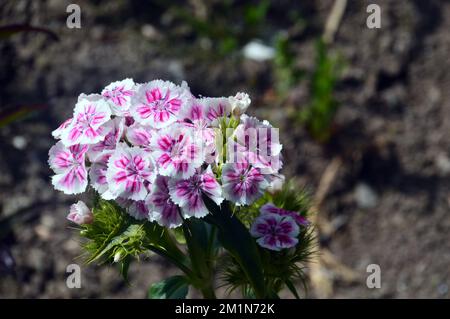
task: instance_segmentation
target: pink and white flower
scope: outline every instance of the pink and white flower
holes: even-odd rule
[[[119,142],[122,137],[124,129],[124,118],[118,117],[114,117],[116,118],[110,120],[104,124],[103,128],[103,132],[104,136],[103,140],[95,144],[90,146],[87,155],[91,161],[95,161],[97,157],[101,156],[105,151],[115,150]]]
[[[184,110],[183,114],[184,120],[183,125],[192,128],[196,132],[198,137],[202,141],[205,152],[205,159],[206,163],[215,163],[217,155],[216,150],[216,132],[217,128],[213,127],[212,123],[216,118],[210,117],[214,119],[212,121],[208,118],[207,114],[212,108],[217,106],[217,104],[213,103],[210,98],[196,99]]]
[[[76,203],[71,205],[70,207],[70,211],[67,217],[68,220],[73,222],[79,225],[88,224],[92,223],[94,218],[94,217],[91,211],[83,201],[79,201]]]
[[[192,97],[189,91],[185,88],[176,85],[168,81],[155,80],[145,84],[141,85],[132,99],[131,113],[136,121],[144,125],[149,125],[155,128],[163,128],[177,121],[181,110],[188,105],[189,102]]]
[[[210,166],[202,173],[199,168],[194,175],[188,179],[174,180],[173,179],[169,181],[169,190],[172,201],[181,207],[184,218],[195,217],[200,218],[206,216],[209,212],[204,203],[202,196],[205,195],[212,199],[217,205],[221,204],[223,200],[221,186],[217,181],[212,171]]]
[[[104,100],[90,101],[87,97],[79,100],[75,107],[73,119],[71,123],[64,129],[61,135],[61,139],[66,146],[69,146],[77,144],[96,144],[104,139],[103,129],[102,125],[110,119],[111,113],[109,105]]]
[[[204,106],[204,112],[206,117],[209,121],[211,126],[218,127],[218,120],[221,118],[230,116],[232,108],[230,103],[228,99],[223,97],[217,98],[206,98],[198,99],[197,102]]]
[[[131,97],[133,96],[135,88],[135,82],[131,79],[128,78],[121,81],[117,81],[110,84],[104,88],[101,94],[109,103],[113,114],[120,116],[125,116],[129,114],[129,110],[131,103]]]
[[[171,200],[169,192],[169,178],[164,176],[158,175],[152,187],[151,193],[149,195],[146,200],[146,204],[148,205],[150,213],[149,214],[149,221],[156,221],[159,225],[164,226],[170,228],[176,228],[182,224],[182,218],[180,208]]]
[[[88,145],[73,145],[69,147],[64,146],[63,142],[60,141],[49,150],[49,164],[51,168],[56,174],[52,178],[52,183],[56,189],[62,191],[66,194],[77,194],[82,192],[86,189],[88,181],[87,176],[87,171],[85,165],[85,154],[88,148]]]
[[[110,200],[116,198],[111,192],[106,178],[106,174],[108,166],[109,159],[113,153],[113,151],[106,151],[96,158],[96,161],[92,163],[89,172],[89,176],[91,185],[100,195],[103,199]]]
[[[57,129],[52,132],[52,136],[56,139],[59,139],[64,130],[71,124],[72,120],[72,118],[69,118],[60,125]]]
[[[142,201],[133,201],[129,207],[128,208],[128,213],[133,217],[138,220],[141,220],[148,219],[149,215],[149,212],[148,207],[144,200],[140,200]]]
[[[196,168],[200,167],[204,161],[204,155],[201,142],[201,138],[197,136],[197,132],[181,125],[173,125],[167,128],[159,130],[152,138],[151,146],[155,160],[161,175],[179,178],[188,178],[195,174]]]
[[[134,147],[128,147],[125,143],[120,143],[108,161],[108,166],[106,174],[106,177],[109,188],[114,197],[121,197],[138,201],[140,200],[144,200],[148,193],[148,189],[153,182],[156,176],[156,171],[153,160],[148,152],[140,148]]]
[[[233,202],[237,205],[249,205],[262,196],[265,190],[269,185],[269,183],[261,172],[259,168],[251,166],[247,161],[243,163],[227,163],[222,166],[222,179],[223,193],[225,198]]]
[[[144,220],[149,218],[149,211],[148,206],[145,202],[144,200],[136,201],[128,199],[120,198],[120,197],[116,199],[117,203],[129,213],[129,215],[133,217],[138,220]]]
[[[155,132],[155,131],[152,127],[144,125],[137,123],[135,123],[126,129],[126,137],[129,142],[135,146],[139,146],[143,147],[148,150],[151,150],[150,145],[152,136]]]
[[[256,218],[250,229],[250,232],[253,237],[257,238],[257,243],[261,246],[270,250],[279,251],[282,249],[294,247],[298,242],[299,227],[291,216],[282,216],[275,214],[263,214]]]
[[[289,216],[300,226],[307,226],[309,225],[309,221],[303,216],[299,214],[299,212],[286,210],[282,208],[277,207],[272,203],[267,203],[260,208],[260,213],[263,214],[274,214],[282,216]]]
[[[229,157],[228,161],[235,162],[249,161],[253,166],[261,168],[263,174],[273,174],[278,172],[282,168],[282,163],[280,154],[282,147],[279,141],[278,129],[272,127],[268,121],[260,121],[254,117],[250,117],[244,114],[240,117],[240,122],[233,135],[229,138],[228,153]]]

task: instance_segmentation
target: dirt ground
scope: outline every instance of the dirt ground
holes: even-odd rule
[[[343,160],[320,213],[333,226],[329,233],[321,236],[321,245],[329,249],[336,258],[361,276],[352,282],[341,278],[330,268],[326,274],[334,284],[330,298],[448,298],[450,281],[450,50],[450,1],[429,0],[349,1],[332,48],[343,56],[345,69],[335,92],[340,105],[336,118],[336,133],[328,145],[316,143],[303,128],[291,119],[292,107],[267,104],[274,76],[270,62],[256,62],[230,55],[219,60],[191,52],[204,42],[194,40],[183,27],[172,28],[170,17],[156,4],[142,4],[138,1],[78,1],[82,14],[82,29],[66,28],[66,5],[72,1],[0,1],[0,24],[25,23],[48,27],[57,33],[60,40],[54,41],[41,34],[21,34],[0,42],[0,109],[25,105],[38,105],[40,110],[25,119],[0,128],[0,219],[19,211],[23,216],[10,232],[0,234],[0,298],[144,298],[149,284],[175,272],[169,264],[156,257],[132,265],[130,271],[131,285],[126,285],[112,266],[82,266],[82,289],[67,289],[65,282],[67,265],[78,261],[80,250],[77,237],[65,219],[68,208],[75,198],[54,191],[50,183],[47,153],[53,142],[50,132],[71,113],[78,94],[98,91],[114,80],[131,77],[140,82],[161,78],[177,81],[186,80],[195,94],[229,96],[240,90],[249,91],[254,102],[249,112],[269,120],[280,129],[285,161],[284,173],[314,194],[324,171],[335,157]],[[267,16],[268,34],[287,27],[282,15],[287,11],[299,10],[307,25],[293,41],[298,64],[308,69],[314,62],[313,50],[315,41],[321,33],[333,2],[322,0],[300,5],[295,1],[277,1]],[[366,8],[369,3],[378,3],[382,9],[382,29],[368,29]],[[381,268],[382,284],[381,289],[368,289],[366,285],[366,266],[377,263]],[[306,85],[301,82],[290,91],[296,109],[306,104],[309,98]],[[311,290],[301,295],[310,298],[319,297]],[[177,41],[166,40],[175,33]]]

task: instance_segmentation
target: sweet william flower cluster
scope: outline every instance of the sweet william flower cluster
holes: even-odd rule
[[[49,165],[55,174],[52,178],[52,183],[56,189],[68,194],[78,194],[84,192],[89,184],[104,200],[114,200],[136,219],[142,220],[147,219],[169,228],[179,227],[185,219],[205,217],[209,213],[203,199],[206,195],[219,206],[226,200],[237,206],[251,205],[267,191],[278,187],[284,177],[278,173],[282,166],[281,153],[282,146],[278,140],[278,131],[266,121],[262,121],[244,114],[251,101],[247,94],[240,93],[228,98],[194,97],[186,83],[179,85],[166,81],[156,80],[140,84],[130,78],[107,85],[100,94],[80,95],[74,109],[73,116],[60,125],[52,134],[59,141],[49,150]],[[268,203],[261,210],[261,215],[255,219],[250,232],[261,246],[273,250],[278,250],[295,246],[300,227],[308,223],[295,212],[289,212]],[[92,214],[83,202],[74,204],[68,217],[71,221],[80,224],[92,222]]]

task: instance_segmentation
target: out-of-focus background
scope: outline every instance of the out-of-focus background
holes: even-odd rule
[[[439,0],[344,1],[338,0],[294,1],[241,1],[227,0],[151,1],[125,0],[105,1],[16,0],[0,2],[0,114],[0,298],[144,298],[148,285],[176,271],[168,263],[156,257],[133,264],[130,270],[130,286],[123,282],[114,266],[82,266],[82,289],[68,289],[66,285],[66,265],[81,262],[78,237],[65,218],[69,205],[76,199],[53,190],[46,155],[54,142],[50,132],[71,115],[78,94],[98,92],[112,81],[130,77],[139,83],[159,78],[180,82],[186,79],[195,95],[229,96],[244,90],[252,96],[251,114],[267,119],[280,129],[285,161],[284,174],[319,200],[320,244],[324,253],[317,268],[321,276],[302,296],[341,298],[449,298],[450,279],[450,2]],[[381,29],[371,29],[366,26],[368,4],[377,3],[381,9]],[[380,265],[382,285],[380,289],[369,289],[366,285],[368,264]],[[66,8],[72,2],[81,7],[81,28],[68,29]],[[32,30],[24,25],[46,29]]]

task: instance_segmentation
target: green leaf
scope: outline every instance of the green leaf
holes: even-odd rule
[[[193,267],[194,272],[196,272],[199,278],[203,278],[207,279],[210,275],[211,271],[209,266],[210,260],[210,256],[208,256],[208,232],[207,225],[202,220],[198,219],[188,219],[184,221],[183,226],[184,234],[188,248],[189,253]]]
[[[185,245],[186,243],[186,239],[183,232],[182,227],[179,227],[175,228],[170,230],[170,231],[173,236],[178,244]]]
[[[45,105],[25,105],[21,106],[15,106],[4,110],[0,112],[0,128],[4,127],[10,124],[26,118],[38,111],[42,111],[48,107]]]
[[[185,299],[187,295],[189,287],[189,284],[185,276],[172,276],[162,281],[152,284],[149,289],[148,294],[148,299]]]
[[[295,297],[296,299],[300,299],[300,298],[296,289],[291,280],[287,279],[286,278],[285,283],[287,287]]]
[[[221,207],[217,206],[209,197],[203,196],[204,201],[211,214],[207,215],[205,219],[212,224],[218,227],[219,232],[218,236],[219,240],[223,246],[232,256],[237,262],[242,269],[252,286],[257,298],[263,298],[266,296],[263,271],[261,260],[258,249],[254,240],[245,226],[232,214],[228,203],[224,202]]]
[[[25,32],[38,32],[43,33],[47,35],[53,40],[58,41],[59,39],[56,33],[55,33],[49,29],[41,27],[38,27],[26,24],[12,24],[10,25],[0,26],[0,39],[5,39],[10,37],[18,33]]]
[[[130,256],[126,256],[123,260],[119,262],[119,270],[122,277],[125,281],[126,282],[128,282],[128,272],[131,261],[131,257]]]

